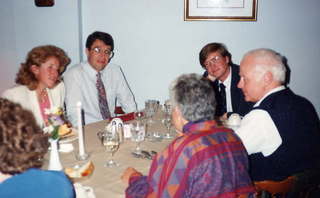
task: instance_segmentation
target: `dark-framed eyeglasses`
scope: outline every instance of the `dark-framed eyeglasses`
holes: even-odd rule
[[[114,56],[114,52],[109,50],[104,50],[104,52],[101,48],[97,47],[94,47],[96,48],[92,48],[93,52],[97,54],[103,53],[109,57],[110,58],[112,58]]]
[[[213,57],[209,60],[205,61],[204,66],[205,64],[205,68],[206,67],[210,66],[216,63],[219,63],[221,61],[222,57],[220,56],[215,56]]]

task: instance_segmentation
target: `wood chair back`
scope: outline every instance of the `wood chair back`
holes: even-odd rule
[[[254,182],[254,184],[256,188],[258,193],[264,191],[266,191],[270,193],[272,198],[279,197],[284,198],[294,187],[296,179],[294,176],[291,176],[281,181],[270,181],[266,180],[264,181]]]

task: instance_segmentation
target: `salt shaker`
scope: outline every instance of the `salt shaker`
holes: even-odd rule
[[[118,123],[117,126],[117,132],[119,136],[119,140],[121,144],[124,140],[124,133],[123,124],[122,123]]]

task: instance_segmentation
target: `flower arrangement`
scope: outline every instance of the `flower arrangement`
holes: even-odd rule
[[[64,112],[62,108],[60,107],[53,107],[49,109],[45,109],[45,113],[48,117],[47,124],[46,122],[46,127],[43,129],[45,133],[49,133],[50,134],[52,139],[56,140],[60,138],[62,136],[64,136],[70,133],[71,133],[71,124],[68,122],[67,121],[64,116]]]

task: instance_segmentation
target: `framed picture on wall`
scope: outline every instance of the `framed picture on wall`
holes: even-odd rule
[[[257,21],[257,0],[184,0],[185,7],[184,14],[184,21],[203,20],[222,20],[245,21]]]

